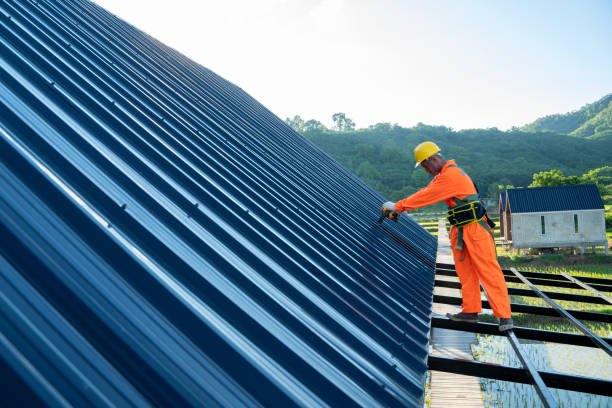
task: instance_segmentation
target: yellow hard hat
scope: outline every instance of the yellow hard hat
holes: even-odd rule
[[[415,168],[419,166],[421,162],[427,159],[437,153],[441,151],[441,150],[435,143],[428,141],[419,144],[414,150],[415,159],[416,161]]]

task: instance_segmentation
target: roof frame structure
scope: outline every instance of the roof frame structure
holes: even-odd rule
[[[596,347],[609,354],[612,349],[612,339],[598,336],[577,320],[577,316],[589,320],[610,322],[610,314],[575,311],[568,311],[562,308],[543,292],[539,290],[531,280],[527,279],[524,274],[512,268],[508,271],[527,286],[539,297],[550,304],[553,308],[547,308],[512,304],[512,310],[523,313],[545,315],[559,315],[578,327],[585,334],[581,335],[517,327],[505,332],[499,332],[496,324],[457,322],[437,315],[432,318],[432,327],[503,336],[507,337],[519,359],[523,365],[523,369],[470,361],[437,357],[430,354],[428,364],[430,369],[480,377],[523,383],[532,383],[545,407],[558,406],[547,387],[551,387],[582,392],[586,390],[594,394],[612,396],[612,381],[585,377],[553,373],[537,370],[521,348],[518,338],[592,347]],[[529,276],[541,283],[563,286],[564,282],[536,272],[529,272]],[[449,304],[461,304],[461,298],[435,295],[434,302]],[[454,271],[454,265],[450,264],[438,263],[436,272],[451,277]],[[597,279],[597,284],[603,284],[607,288],[611,280]],[[436,279],[436,286],[455,287],[457,285],[447,285]],[[575,285],[580,285],[568,275],[562,277]],[[490,307],[487,301],[483,301],[483,307]],[[505,275],[506,281],[511,280],[511,276]],[[604,298],[588,297],[606,301],[604,294]],[[591,288],[593,293],[598,294],[597,290]]]
[[[511,307],[512,311],[520,313],[527,313],[545,316],[558,317],[558,313],[553,309],[549,307],[528,305],[523,304],[511,303]],[[602,313],[577,310],[567,310],[571,315],[578,319],[586,320],[605,323],[612,323],[612,315],[608,313]],[[462,302],[462,298],[453,296],[434,295],[434,302],[444,304],[461,306]],[[482,308],[491,309],[489,302],[485,300],[482,300]],[[441,287],[448,287],[445,285],[435,285]]]
[[[589,329],[582,323],[544,293],[541,291],[518,271],[514,268],[510,268],[512,272],[527,285],[542,299],[550,305],[563,317],[575,326],[587,336],[600,348],[612,357],[612,347],[608,344],[599,336]]]
[[[459,374],[519,383],[527,384],[531,383],[529,376],[524,369],[502,365],[441,357],[430,355],[428,365],[430,370],[435,370]],[[569,375],[539,370],[538,372],[547,386],[555,388],[573,391],[582,392],[587,389],[594,394],[612,397],[612,381],[600,379]]]
[[[570,301],[586,303],[607,305],[607,301],[597,296],[581,295],[571,294],[560,292],[553,292],[543,291],[544,294],[553,299]],[[528,289],[514,288],[508,288],[508,294],[529,297],[537,297],[539,296]],[[435,282],[437,286],[460,289],[460,284],[457,282],[451,282],[438,280]],[[558,285],[564,287],[566,285]]]
[[[601,290],[605,290],[610,288],[604,287],[595,288],[595,285],[589,285],[584,282],[576,277],[568,275],[564,272],[561,272],[561,275],[570,281],[576,284],[581,287],[581,288],[591,292],[600,297],[610,304],[612,304],[612,298],[608,296],[601,292]],[[612,289],[607,291],[612,293]]]

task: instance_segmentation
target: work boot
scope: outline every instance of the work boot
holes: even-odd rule
[[[500,318],[499,321],[499,331],[505,331],[509,330],[513,328],[513,322],[512,318]]]
[[[455,314],[447,313],[446,315],[450,320],[455,321],[463,322],[476,323],[478,322],[478,313],[469,313],[462,312]]]

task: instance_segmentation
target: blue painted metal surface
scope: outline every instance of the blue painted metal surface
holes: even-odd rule
[[[397,223],[375,224],[383,198],[240,89],[86,0],[68,1],[0,1],[0,368],[12,393],[2,392],[2,404],[98,406],[422,406],[433,290],[436,240],[406,216]]]
[[[565,211],[595,209],[604,209],[603,201],[595,184],[586,184],[582,185],[577,185],[546,187],[507,189],[508,204],[512,213],[538,212],[553,211]]]

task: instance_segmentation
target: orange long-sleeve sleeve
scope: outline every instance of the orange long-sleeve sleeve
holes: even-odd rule
[[[445,201],[448,206],[456,205],[452,199],[454,197],[462,199],[469,195],[476,194],[476,190],[474,184],[467,174],[456,165],[454,160],[448,160],[438,175],[437,174],[428,185],[410,196],[395,203],[395,207],[397,211],[405,211],[423,207],[442,201]]]

